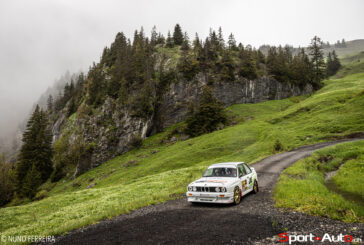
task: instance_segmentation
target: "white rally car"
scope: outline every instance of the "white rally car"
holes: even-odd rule
[[[203,174],[201,178],[193,182],[188,185],[186,194],[188,202],[221,203],[232,203],[239,204],[242,196],[243,196],[252,191],[255,193],[259,192],[257,174],[254,168],[250,167],[245,162],[228,162],[226,163],[220,163],[211,165]]]

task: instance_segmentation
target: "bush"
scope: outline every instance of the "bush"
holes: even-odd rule
[[[211,87],[205,86],[200,99],[200,103],[199,107],[195,110],[193,104],[190,104],[186,121],[187,127],[186,125],[185,133],[191,136],[196,136],[207,133],[215,131],[223,125],[228,121],[222,103],[220,102],[213,96]]]
[[[275,142],[274,146],[273,147],[273,152],[280,152],[284,150],[284,146],[282,144],[279,140],[278,138]]]
[[[131,139],[129,143],[132,148],[139,148],[142,144],[143,139],[142,138],[139,134],[134,134]]]
[[[46,190],[42,190],[40,191],[35,195],[34,200],[40,200],[46,198],[48,196],[48,192]]]

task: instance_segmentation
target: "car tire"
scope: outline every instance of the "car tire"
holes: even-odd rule
[[[253,188],[253,193],[255,194],[259,192],[259,189],[258,182],[255,180]]]
[[[239,187],[235,187],[234,192],[234,204],[237,205],[240,203],[241,199],[241,193]]]

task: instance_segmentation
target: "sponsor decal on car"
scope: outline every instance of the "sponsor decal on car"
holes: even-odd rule
[[[196,183],[227,183],[227,181],[223,180],[205,180],[201,181],[196,181]]]
[[[248,182],[245,180],[243,180],[242,183],[242,188],[247,189],[246,183]]]

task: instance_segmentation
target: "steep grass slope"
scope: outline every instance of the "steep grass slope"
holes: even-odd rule
[[[175,132],[179,125],[175,125],[162,133],[146,139],[141,148],[115,158],[73,180],[64,179],[56,184],[47,183],[42,189],[49,191],[45,199],[19,206],[0,209],[0,231],[2,235],[42,234],[46,235],[59,234],[89,224],[124,213],[137,208],[175,198],[185,192],[186,185],[195,178],[199,177],[206,166],[212,163],[226,161],[244,161],[251,163],[274,153],[273,146],[278,139],[286,151],[300,146],[333,139],[337,137],[364,130],[364,73],[349,75],[345,78],[327,80],[324,87],[311,96],[299,97],[256,104],[244,104],[232,106],[226,109],[238,124],[206,135],[174,143],[163,143]]]

